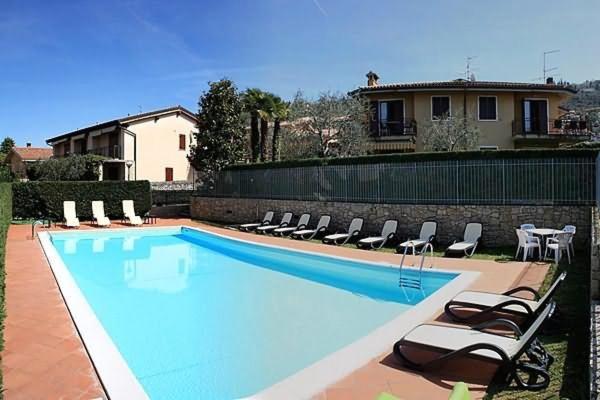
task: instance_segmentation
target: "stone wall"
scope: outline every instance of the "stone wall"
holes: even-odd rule
[[[582,206],[495,206],[413,205],[331,202],[258,199],[224,198],[199,197],[193,196],[191,210],[192,218],[235,224],[261,219],[267,210],[276,211],[276,220],[284,211],[291,211],[297,216],[305,212],[311,213],[314,225],[319,215],[328,214],[332,216],[331,230],[346,229],[351,219],[355,217],[361,217],[365,219],[364,229],[369,232],[379,232],[384,221],[393,218],[399,221],[398,233],[402,239],[417,236],[422,222],[426,220],[436,220],[438,224],[437,240],[442,245],[449,243],[462,236],[465,224],[469,222],[481,222],[484,226],[482,241],[482,245],[491,247],[506,246],[516,246],[517,241],[514,227],[524,223],[532,223],[539,227],[560,228],[567,224],[572,224],[578,227],[574,245],[579,248],[590,244],[590,207]]]
[[[185,181],[172,181],[170,182],[151,182],[151,189],[158,191],[171,191],[190,190],[194,190],[194,183]]]
[[[591,298],[594,300],[600,300],[600,220],[599,209],[595,207],[592,207],[591,216],[591,244],[590,253],[591,283]]]

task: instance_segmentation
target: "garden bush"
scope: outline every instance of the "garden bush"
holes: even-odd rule
[[[5,314],[5,254],[7,231],[12,219],[12,192],[10,183],[0,183],[0,352],[4,347],[3,333]],[[2,389],[2,376],[0,370],[0,394]]]
[[[96,181],[80,182],[62,181],[58,182],[42,181],[13,183],[13,217],[27,219],[33,218],[48,217],[55,220],[63,220],[63,201],[76,201],[77,216],[82,220],[90,220],[92,216],[91,201],[98,200],[103,200],[105,214],[110,218],[122,218],[122,200],[129,199],[134,200],[136,213],[142,215],[151,209],[151,190],[149,181]]]

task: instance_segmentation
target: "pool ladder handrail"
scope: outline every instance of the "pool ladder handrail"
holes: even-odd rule
[[[31,228],[32,236],[31,234],[31,239],[34,240],[35,238],[35,227],[39,225],[44,226],[45,224],[43,220],[35,220],[32,224]]]
[[[399,286],[404,288],[405,287],[418,289],[422,289],[422,271],[425,264],[425,260],[427,253],[428,249],[432,258],[433,256],[433,245],[428,241],[424,246],[420,253],[421,255],[421,261],[419,267],[418,279],[414,278],[407,277],[403,277],[402,273],[403,271],[405,257],[410,246],[405,246],[403,255],[401,261],[399,271]],[[430,268],[434,265],[432,265],[428,268]]]

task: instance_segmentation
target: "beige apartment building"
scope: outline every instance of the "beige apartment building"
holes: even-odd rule
[[[48,139],[47,144],[53,147],[53,157],[62,157],[74,154],[96,154],[107,157],[102,166],[101,180],[148,180],[152,182],[194,182],[194,171],[187,159],[190,147],[195,142],[192,133],[196,128],[197,122],[195,114],[180,106],[176,106],[113,120],[86,127]]]
[[[350,93],[366,96],[372,105],[370,130],[373,140],[373,150],[378,153],[423,151],[422,133],[433,119],[451,115],[455,117],[466,114],[480,130],[480,149],[507,149],[552,147],[587,139],[590,135],[586,122],[561,108],[561,104],[576,92],[572,87],[554,83],[550,77],[545,84],[510,82],[489,82],[458,79],[453,81],[380,84],[378,75],[369,71],[367,86],[360,87]]]

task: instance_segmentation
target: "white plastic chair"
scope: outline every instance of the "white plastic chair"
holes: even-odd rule
[[[563,232],[567,232],[572,234],[571,235],[569,242],[570,249],[573,256],[575,255],[574,251],[573,238],[576,233],[576,226],[572,225],[565,225],[562,230]]]
[[[536,226],[533,224],[527,223],[525,224],[521,224],[520,229],[526,231],[526,234],[530,237],[534,237],[533,233],[527,231],[530,230],[536,229]]]
[[[558,264],[562,256],[563,251],[567,253],[567,255],[569,264],[571,264],[571,255],[570,246],[569,242],[572,237],[572,233],[567,232],[556,233],[555,237],[548,238],[546,242],[546,248],[544,258],[546,259],[548,255],[549,250],[552,250],[554,253],[554,259],[556,264]]]
[[[123,200],[122,203],[123,213],[125,220],[129,222],[130,225],[139,226],[143,224],[141,217],[135,214],[134,204],[133,200]]]
[[[537,248],[538,252],[538,256],[540,260],[542,259],[540,238],[528,236],[527,232],[522,229],[516,229],[516,233],[518,238],[518,247],[515,256],[516,260],[521,250],[523,250],[523,261],[526,261],[527,257],[530,253],[533,255],[533,250]]]
[[[101,227],[110,227],[111,223],[108,217],[106,217],[104,210],[104,206],[103,201],[92,201],[92,210],[93,218],[97,225]]]
[[[76,214],[76,205],[74,201],[63,201],[63,211],[65,223],[66,227],[75,228],[79,228],[80,224],[79,220]]]

